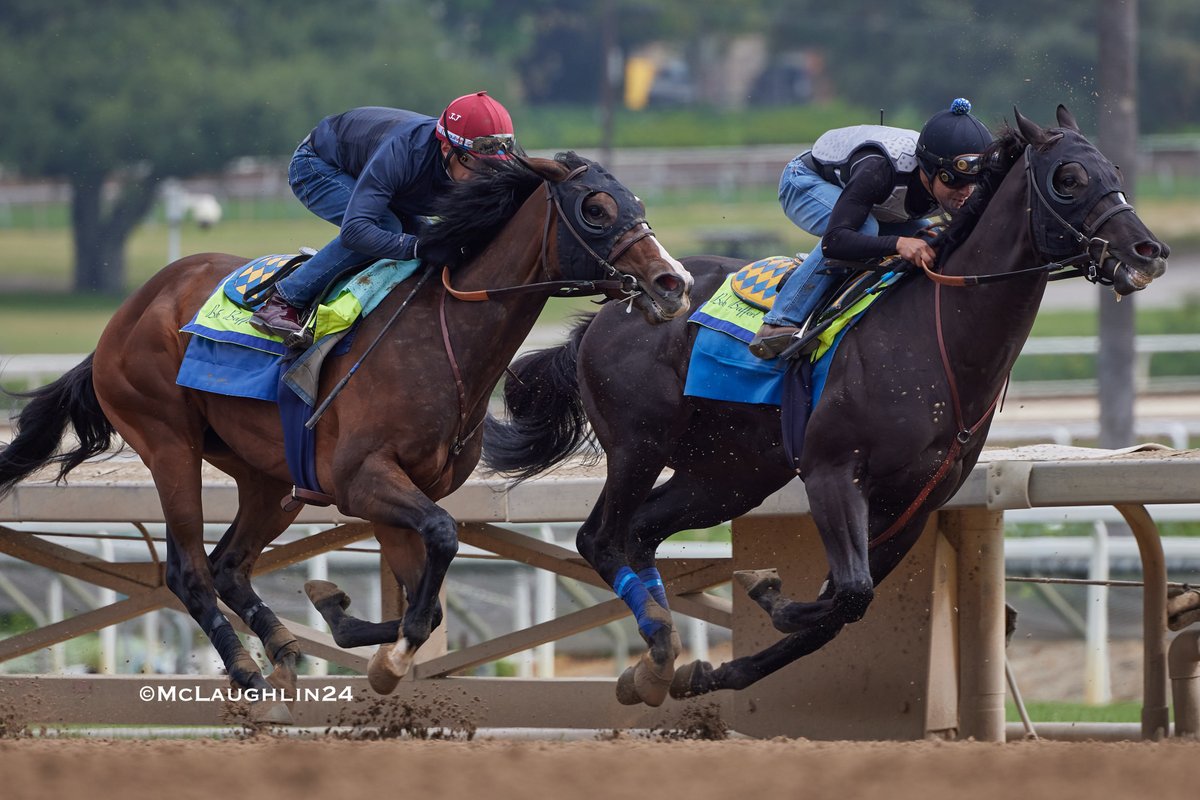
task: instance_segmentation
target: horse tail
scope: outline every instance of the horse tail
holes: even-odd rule
[[[5,393],[12,397],[28,399],[28,403],[21,411],[14,426],[16,436],[0,453],[0,499],[8,494],[17,483],[48,464],[59,464],[57,480],[61,480],[84,460],[109,450],[115,430],[101,409],[93,387],[93,355],[88,355],[84,360],[54,382],[29,392]],[[60,447],[70,423],[79,445],[73,449],[61,451]]]
[[[583,405],[576,372],[580,342],[595,314],[589,314],[580,319],[565,342],[557,346],[528,353],[517,359],[509,368],[510,374],[503,387],[508,422],[488,414],[485,422],[482,455],[483,464],[489,471],[510,476],[518,483],[546,471],[588,445],[592,464],[599,459],[599,455]]]

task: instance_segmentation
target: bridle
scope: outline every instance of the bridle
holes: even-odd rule
[[[585,174],[590,165],[585,163],[575,168],[556,184],[546,179],[547,209],[542,234],[538,266],[544,268],[548,257],[549,235],[556,218],[583,249],[585,256],[599,266],[606,277],[599,279],[573,278],[476,291],[458,291],[451,286],[448,266],[442,269],[442,284],[445,290],[439,304],[439,319],[443,342],[454,378],[459,408],[459,434],[449,448],[450,458],[459,455],[481,426],[483,420],[464,433],[468,420],[466,389],[450,338],[446,315],[446,295],[462,301],[479,302],[501,296],[538,292],[555,297],[570,297],[619,292],[630,302],[639,294],[636,277],[620,272],[615,265],[637,242],[654,235],[645,218],[625,208],[611,231],[585,222],[581,211],[584,200],[594,192],[607,190],[610,185],[619,185],[614,178],[601,176],[590,192],[582,192],[573,206],[574,221],[564,208],[560,195],[565,184]],[[305,423],[309,430],[313,428],[329,406],[415,296],[431,273],[428,266],[406,298],[385,324],[376,338]],[[590,237],[608,250],[607,256],[601,256],[579,231],[576,222],[590,232]]]
[[[1120,213],[1135,210],[1124,198],[1118,187],[1104,192],[1088,208],[1080,225],[1082,232],[1057,211],[1042,189],[1034,170],[1033,145],[1027,145],[1024,153],[1030,227],[1034,231],[1045,230],[1048,226],[1038,224],[1038,218],[1046,214],[1060,226],[1069,243],[1064,247],[1052,244],[1042,235],[1043,242],[1034,241],[1035,252],[1046,262],[1039,266],[1002,273],[962,276],[949,276],[934,272],[930,267],[923,267],[924,275],[937,284],[958,287],[981,285],[1044,272],[1051,281],[1083,276],[1089,282],[1109,286],[1114,282],[1101,274],[1100,269],[1109,256],[1109,241],[1094,235],[1108,220]],[[1086,219],[1104,198],[1114,193],[1120,199],[1092,220]],[[1052,178],[1054,170],[1047,172],[1047,180]],[[1059,249],[1065,257],[1051,258],[1060,254]]]
[[[575,168],[558,183],[545,180],[547,208],[542,233],[538,267],[547,265],[550,233],[556,220],[560,222],[560,240],[564,229],[583,250],[585,258],[579,261],[593,270],[598,266],[604,277],[597,279],[574,277],[485,290],[463,291],[452,288],[449,267],[443,267],[442,284],[449,294],[460,301],[481,302],[500,296],[537,292],[552,297],[575,297],[619,292],[629,301],[639,293],[636,277],[620,272],[615,265],[636,243],[655,234],[644,217],[627,211],[618,219],[618,225],[607,231],[589,223],[582,216],[582,204],[593,192],[580,192],[569,213],[565,210],[561,197],[564,185],[584,174],[590,165],[584,164]],[[580,231],[581,227],[602,246],[608,244],[608,253],[604,257],[588,242]],[[593,188],[598,191],[606,187],[598,186]]]
[[[965,422],[957,385],[943,333],[941,291],[942,286],[962,287],[978,285],[1036,273],[1048,273],[1049,281],[1081,276],[1093,283],[1112,285],[1112,280],[1101,276],[1099,270],[1108,255],[1109,242],[1095,235],[1102,225],[1118,213],[1134,211],[1118,188],[1102,192],[1083,213],[1082,232],[1057,211],[1041,189],[1034,170],[1032,145],[1027,145],[1025,151],[1025,168],[1028,187],[1029,226],[1035,233],[1034,247],[1040,258],[1047,258],[1046,250],[1059,249],[1046,244],[1046,235],[1036,233],[1047,226],[1039,226],[1039,214],[1048,214],[1068,235],[1071,249],[1082,247],[1083,251],[1036,267],[1004,273],[970,276],[945,276],[924,267],[925,275],[935,283],[934,316],[940,355],[949,390],[957,433],[935,473],[905,510],[888,528],[868,542],[868,549],[874,549],[888,542],[903,529],[953,467],[961,451],[992,416],[1005,393],[1003,388],[978,420],[968,428]],[[1104,198],[1115,193],[1120,199],[1089,222],[1088,218]],[[1046,179],[1052,180],[1053,168]],[[1039,248],[1038,238],[1044,240]]]
[[[445,290],[439,304],[439,320],[444,347],[453,373],[458,399],[460,432],[450,447],[450,457],[459,455],[483,423],[483,419],[467,431],[469,411],[465,386],[450,337],[446,314],[446,296],[452,296],[460,301],[481,302],[504,296],[536,292],[552,297],[573,297],[619,292],[630,302],[640,293],[634,276],[619,271],[615,265],[636,243],[654,234],[644,217],[624,207],[611,231],[588,223],[582,215],[583,202],[593,193],[606,190],[617,181],[602,176],[595,186],[587,186],[570,207],[573,215],[566,211],[560,196],[568,182],[578,179],[589,169],[590,164],[583,164],[570,171],[558,184],[545,180],[547,204],[539,254],[538,269],[547,265],[550,232],[556,220],[560,222],[560,262],[566,249],[561,244],[564,229],[584,251],[585,259],[572,259],[572,263],[585,265],[592,271],[598,266],[606,277],[598,279],[576,278],[473,291],[460,291],[451,287],[449,267],[442,267],[442,284]],[[599,254],[586,238],[591,238],[608,251],[606,257]],[[588,233],[587,237],[579,231],[580,226]]]

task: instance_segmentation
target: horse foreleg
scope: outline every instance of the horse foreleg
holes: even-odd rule
[[[312,580],[303,584],[306,594],[328,625],[335,642],[339,647],[348,648],[397,642],[401,628],[401,618],[377,623],[353,617],[345,611],[351,603],[349,596],[333,582],[322,580]]]
[[[366,458],[351,478],[338,492],[339,506],[345,512],[375,522],[377,540],[382,544],[394,543],[397,536],[409,536],[413,530],[418,533],[425,552],[424,565],[416,581],[415,591],[408,592],[408,603],[395,644],[382,646],[372,659],[368,673],[373,689],[382,694],[390,693],[411,667],[416,651],[429,637],[438,619],[438,597],[446,572],[458,549],[457,526],[452,517],[428,498],[392,460],[377,455]]]
[[[812,602],[790,601],[780,593],[781,584],[775,569],[734,573],[752,598],[769,613],[775,626],[791,628],[790,635],[754,655],[736,659],[718,667],[702,661],[691,662],[678,670],[671,687],[672,697],[683,698],[722,689],[741,689],[806,655],[816,651],[835,638],[846,624],[862,618],[859,601],[838,603],[840,593],[831,574],[817,600]],[[867,561],[873,585],[882,581],[903,559],[923,530],[928,517],[928,513],[915,515],[886,545],[870,550]],[[890,518],[871,515],[872,530],[884,530],[890,523]]]

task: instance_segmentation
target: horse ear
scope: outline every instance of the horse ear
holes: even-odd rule
[[[1027,143],[1037,146],[1044,144],[1047,140],[1047,134],[1040,126],[1023,116],[1018,109],[1014,107],[1015,118],[1017,122],[1018,130]]]
[[[1081,133],[1074,117],[1064,105],[1060,104],[1057,107],[1057,119],[1060,127]]]

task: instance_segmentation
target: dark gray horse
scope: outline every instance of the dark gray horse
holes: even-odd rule
[[[492,420],[485,434],[484,464],[520,479],[537,474],[575,452],[591,430],[607,457],[607,481],[598,502],[577,535],[580,552],[632,607],[650,650],[617,686],[621,701],[660,704],[668,691],[679,697],[746,686],[825,645],[848,623],[862,618],[879,583],[911,548],[930,514],[954,494],[977,461],[998,396],[1031,328],[1050,274],[1069,262],[1125,295],[1143,288],[1165,271],[1168,251],[1125,202],[1117,170],[1080,133],[1071,115],[1060,105],[1057,128],[1044,130],[1019,114],[994,145],[978,190],[943,237],[936,274],[911,277],[889,292],[846,334],[834,356],[824,393],[812,412],[796,466],[785,456],[778,408],[684,397],[683,390],[695,328],[681,318],[660,326],[625,324],[619,308],[609,307],[579,325],[566,344],[519,358],[505,387],[509,421]],[[772,570],[742,575],[742,583],[785,637],[760,652],[716,667],[697,661],[675,672],[676,638],[653,567],[656,547],[674,532],[720,524],[752,509],[798,474],[802,477],[830,566],[829,579],[816,600],[789,601]],[[684,262],[697,281],[692,295],[703,303],[739,261],[697,256]],[[674,474],[658,488],[654,484],[666,466]],[[645,584],[639,592],[628,576]]]

